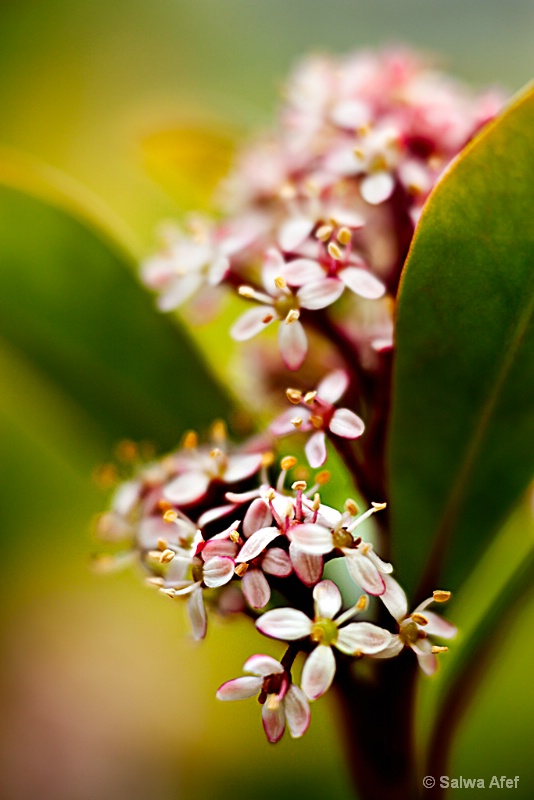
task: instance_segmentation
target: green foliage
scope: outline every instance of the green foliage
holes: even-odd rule
[[[426,590],[435,582],[454,590],[470,571],[533,476],[534,465],[534,230],[531,222],[534,205],[534,173],[534,92],[530,89],[468,147],[439,184],[425,210],[404,273],[399,297],[393,407],[390,435],[390,478],[393,525],[393,555],[400,580],[412,591],[429,555]]]

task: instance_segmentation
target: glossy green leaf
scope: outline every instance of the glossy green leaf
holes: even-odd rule
[[[173,445],[187,426],[206,426],[210,419],[226,412],[228,403],[221,389],[212,379],[193,346],[172,320],[157,313],[150,298],[134,277],[132,257],[94,224],[51,203],[3,185],[0,189],[0,335],[36,369],[50,380],[96,424],[108,446],[120,437],[150,440],[163,448]]]
[[[453,590],[475,566],[478,557],[495,533],[534,473],[534,192],[534,91],[523,94],[466,149],[437,187],[425,210],[402,278],[398,308],[397,343],[390,436],[390,479],[394,556],[399,577],[411,590],[422,580],[421,591],[426,591],[437,582]]]

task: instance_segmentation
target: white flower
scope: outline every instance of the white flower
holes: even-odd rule
[[[348,620],[365,607],[365,603],[360,600],[357,605],[335,618],[341,609],[342,599],[338,588],[331,580],[325,580],[317,584],[313,591],[315,610],[315,616],[312,621],[301,611],[291,608],[277,609],[267,612],[256,621],[256,627],[266,636],[287,641],[299,640],[308,637],[318,644],[307,659],[302,672],[302,688],[309,699],[314,700],[324,694],[331,685],[335,675],[336,663],[332,646],[349,655],[375,654],[390,645],[392,634],[372,623],[364,622],[345,624]]]
[[[269,742],[274,743],[280,740],[284,733],[286,723],[293,738],[300,738],[309,727],[310,719],[309,703],[303,691],[292,683],[290,676],[281,664],[270,656],[258,654],[250,657],[244,665],[243,670],[252,674],[231,680],[221,685],[216,695],[219,700],[226,701],[246,699],[259,694],[259,701],[262,705],[262,720],[264,729]]]

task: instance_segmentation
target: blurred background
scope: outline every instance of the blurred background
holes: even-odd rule
[[[41,205],[44,190],[32,187],[38,202],[4,189],[0,204],[0,267],[9,277],[10,296],[0,300],[0,401],[2,516],[2,700],[0,752],[0,795],[7,800],[175,800],[179,798],[304,797],[337,800],[352,797],[333,702],[325,698],[314,705],[312,727],[304,739],[267,746],[254,702],[222,705],[213,698],[219,683],[240,674],[243,662],[259,645],[250,625],[215,623],[205,644],[196,647],[187,637],[188,625],[181,609],[147,590],[132,572],[99,578],[90,571],[92,518],[105,506],[106,496],[92,480],[93,471],[111,456],[113,442],[127,435],[169,448],[187,426],[204,424],[220,410],[207,373],[190,371],[192,343],[176,350],[166,322],[143,340],[134,320],[122,320],[117,305],[117,285],[87,266],[71,272],[78,256],[92,246],[55,212]],[[479,87],[494,83],[513,93],[534,76],[534,0],[257,0],[0,0],[0,183],[21,187],[40,169],[67,194],[72,190],[104,228],[120,230],[134,256],[147,253],[158,220],[175,216],[205,200],[194,170],[205,185],[224,170],[233,140],[270,122],[284,76],[297,58],[313,49],[343,53],[353,48],[402,42],[435,54],[441,66]],[[533,602],[519,614],[479,692],[455,748],[451,776],[520,776],[516,798],[534,796],[532,651],[524,634],[534,625]],[[500,561],[509,552],[524,521],[520,515],[488,556],[482,583],[466,587],[464,598],[477,603],[498,586]],[[90,341],[103,350],[122,330],[126,377],[118,392],[113,371],[91,366],[82,345]],[[165,391],[165,378],[177,414],[159,424],[150,419],[150,394]],[[467,632],[473,621],[472,606],[459,600],[449,613]],[[142,357],[129,363],[137,347],[158,375],[147,378]],[[98,398],[109,391],[111,408],[106,421]],[[208,145],[219,157],[205,166],[202,149]],[[99,338],[98,319],[117,324]],[[265,642],[265,651],[280,656],[276,643]],[[146,314],[149,303],[132,291]],[[65,255],[66,235],[73,240]]]

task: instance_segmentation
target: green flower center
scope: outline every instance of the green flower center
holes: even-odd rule
[[[312,627],[312,631],[310,637],[316,643],[326,645],[332,645],[337,641],[338,635],[338,628],[336,624],[332,619],[322,618],[315,621]]]

